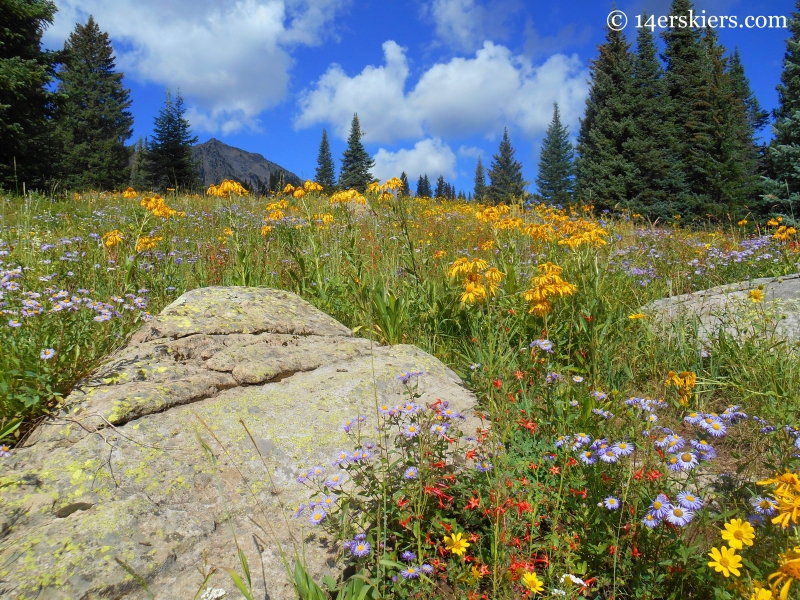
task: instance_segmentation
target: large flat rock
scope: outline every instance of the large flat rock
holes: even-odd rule
[[[705,340],[716,335],[721,330],[736,338],[759,335],[763,327],[767,326],[773,337],[790,341],[800,341],[800,273],[786,276],[754,279],[655,301],[643,307],[642,311],[655,316],[663,324],[679,322],[685,325],[697,325],[698,339]],[[753,303],[749,296],[750,292],[761,288],[765,297],[761,302]]]
[[[274,600],[295,598],[282,564],[281,551],[290,562],[302,550],[315,577],[336,569],[332,542],[310,535],[312,526],[286,517],[308,494],[295,480],[301,467],[329,463],[334,452],[351,447],[340,425],[348,418],[366,414],[371,429],[379,403],[399,404],[405,389],[396,377],[401,371],[425,369],[419,380],[422,403],[446,398],[456,410],[469,414],[476,401],[454,373],[435,358],[410,345],[382,347],[352,336],[347,328],[291,293],[258,288],[207,288],[185,293],[68,396],[60,413],[40,426],[26,445],[5,461],[0,484],[0,597],[38,599],[146,598],[146,594],[113,559],[119,558],[140,574],[158,599],[192,599],[204,579],[198,570],[206,562],[219,570],[209,585],[229,591],[229,598],[241,597],[222,568],[239,566],[228,515],[251,567],[256,595]],[[218,462],[216,473],[198,438],[208,443]],[[257,452],[242,423],[246,424],[258,448]]]

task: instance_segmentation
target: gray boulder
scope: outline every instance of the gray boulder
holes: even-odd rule
[[[697,327],[697,338],[702,341],[714,336],[721,330],[738,339],[767,336],[772,340],[800,341],[800,273],[786,276],[762,278],[721,286],[678,296],[657,300],[643,307],[642,312],[652,314],[661,325],[676,324],[686,327]],[[765,295],[761,302],[752,302],[750,292],[758,289]]]
[[[4,462],[0,485],[0,597],[49,599],[146,598],[145,592],[115,559],[119,559],[141,576],[158,599],[192,599],[212,567],[218,571],[203,587],[227,590],[229,599],[241,597],[223,568],[239,568],[235,538],[249,560],[256,597],[274,600],[296,598],[283,564],[303,552],[313,577],[336,573],[337,547],[305,521],[288,516],[307,496],[307,490],[295,481],[301,467],[329,463],[334,451],[351,447],[340,425],[348,418],[366,414],[374,425],[377,404],[401,402],[404,388],[395,376],[402,371],[425,369],[419,381],[422,403],[446,398],[457,411],[471,413],[476,400],[452,371],[433,357],[410,345],[383,347],[353,336],[347,328],[290,292],[268,289],[211,287],[188,292],[165,309],[66,398],[58,414],[38,427],[27,443]],[[215,470],[199,439],[208,444],[218,464]]]

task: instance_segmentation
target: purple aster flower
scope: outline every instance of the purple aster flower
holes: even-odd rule
[[[329,488],[336,488],[340,486],[344,482],[345,476],[339,473],[335,473],[330,475],[324,483],[325,486]]]
[[[697,455],[691,452],[684,452],[676,455],[678,459],[678,463],[680,466],[680,470],[687,471],[691,470],[697,466],[698,462]]]
[[[378,409],[381,414],[388,416],[394,416],[397,412],[398,409],[387,404],[383,404]]]
[[[311,474],[309,470],[305,470],[301,472],[301,473],[297,478],[298,483],[303,483],[305,482],[310,478]]]
[[[349,549],[352,554],[357,557],[364,557],[370,554],[371,550],[371,546],[368,542],[364,541],[353,540],[350,544]]]
[[[556,439],[555,443],[555,447],[558,448],[562,447],[562,446],[570,441],[571,437],[569,436],[558,436]]]
[[[599,438],[592,443],[590,447],[591,449],[596,451],[599,450],[604,450],[608,445],[608,440],[605,438]]]
[[[352,419],[348,419],[344,424],[343,426],[343,430],[347,433],[349,433],[352,427],[356,424],[356,420]]]
[[[703,419],[703,415],[696,412],[690,412],[685,418],[684,416],[684,421],[689,424],[698,425]]]
[[[400,573],[403,578],[408,579],[414,579],[419,577],[421,570],[413,566],[409,566]]]
[[[657,414],[653,413],[651,413],[647,416],[646,420],[649,424],[653,424],[657,423],[659,418]]]
[[[630,455],[634,450],[634,445],[628,442],[622,441],[618,442],[612,446],[612,449],[617,456],[622,457]]]
[[[774,500],[760,496],[756,496],[749,501],[758,514],[762,515],[773,516],[776,512],[777,508],[777,504]]]
[[[415,560],[416,556],[414,552],[408,550],[401,553],[401,559],[405,562],[410,562]]]
[[[400,410],[405,414],[416,414],[422,409],[419,405],[413,402],[408,402],[400,405]]]
[[[590,395],[594,397],[597,401],[603,401],[607,399],[607,394],[601,391],[593,391]]]
[[[444,418],[451,419],[461,418],[463,416],[455,410],[449,408],[445,408],[437,413]]]
[[[485,461],[482,461],[476,465],[476,469],[480,472],[487,472],[492,470],[494,465],[490,462],[483,460]]]
[[[662,519],[651,512],[648,512],[643,519],[642,522],[645,526],[652,529],[658,526]]]
[[[550,340],[544,339],[534,340],[529,346],[531,349],[536,348],[551,354],[553,353],[553,344]]]
[[[583,383],[584,379],[583,377],[577,375],[572,377],[573,382],[577,384]]]
[[[438,435],[439,437],[443,437],[446,435],[449,425],[446,423],[437,423],[432,425],[430,431],[434,434]]]
[[[420,430],[418,425],[411,423],[401,433],[407,438],[413,438],[418,435]]]
[[[293,516],[295,518],[299,518],[304,512],[306,508],[306,504],[301,504],[296,510]]]
[[[325,468],[321,466],[315,466],[310,469],[310,475],[316,477],[320,477],[324,476],[325,472]]]
[[[48,360],[52,358],[55,354],[55,350],[48,348],[47,349],[43,349],[41,353],[40,354],[40,358],[43,360]]]
[[[326,519],[327,515],[324,509],[320,507],[316,507],[312,512],[309,518],[309,522],[313,525],[319,524]]]
[[[587,444],[591,443],[592,438],[587,434],[583,433],[579,433],[574,436],[574,442],[571,450],[577,450],[586,445]]]
[[[17,328],[21,326],[22,325],[19,321],[12,319],[11,318],[8,322],[8,326],[12,328]]]
[[[597,460],[596,454],[593,451],[589,450],[583,452],[579,455],[579,459],[586,465],[590,465],[594,464]]]
[[[545,379],[548,384],[552,383],[563,382],[565,377],[555,372],[549,372]]]
[[[674,506],[666,513],[665,519],[670,523],[676,526],[682,527],[689,523],[694,517],[694,513],[690,510],[678,506]]]
[[[600,460],[604,462],[609,464],[616,463],[619,459],[619,457],[611,446],[604,449],[606,450],[601,451],[599,455]]]
[[[317,503],[317,505],[320,506],[326,510],[330,510],[336,503],[337,497],[333,495],[324,495]]]
[[[339,451],[336,456],[336,457],[332,463],[335,466],[337,466],[352,460],[352,456],[349,452],[345,451]]]
[[[701,498],[693,494],[686,492],[681,492],[677,494],[678,504],[683,508],[693,511],[700,510],[704,504]]]
[[[421,565],[421,569],[425,574],[429,575],[433,573],[433,567],[429,564],[426,563]]]
[[[615,497],[609,496],[604,499],[603,504],[607,509],[613,511],[619,509],[620,505],[620,501]]]
[[[666,445],[665,447],[668,452],[674,454],[680,451],[684,447],[685,443],[684,438],[676,434],[673,434],[667,438]]]
[[[667,513],[672,507],[672,506],[668,498],[664,494],[659,494],[650,506],[650,513],[659,520],[665,517]]]
[[[414,467],[410,467],[405,470],[404,474],[404,478],[408,480],[412,479],[416,479],[418,476],[418,468]]]

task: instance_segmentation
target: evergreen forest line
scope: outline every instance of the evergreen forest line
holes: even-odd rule
[[[402,194],[437,198],[471,200],[487,203],[538,201],[554,205],[591,204],[601,211],[626,210],[653,220],[685,218],[703,221],[781,215],[794,223],[800,198],[800,0],[790,22],[782,77],[778,86],[779,106],[771,115],[762,109],[749,84],[738,48],[728,53],[712,28],[672,28],[662,32],[663,51],[660,55],[654,33],[646,27],[638,29],[635,45],[622,32],[609,29],[590,66],[589,92],[574,148],[557,104],[541,148],[534,193],[529,193],[507,129],[487,170],[479,157],[471,192],[459,191],[441,175],[434,183],[423,172],[412,191],[406,172],[401,174]],[[41,49],[42,31],[53,22],[56,6],[48,0],[0,0],[0,129],[5,141],[0,150],[0,187],[21,192],[27,187],[54,196],[69,190],[154,189],[197,190],[200,186],[191,150],[198,138],[192,133],[181,94],[166,90],[165,102],[155,120],[152,136],[127,145],[133,134],[130,93],[116,68],[111,41],[91,16],[85,24],[77,24],[60,52]],[[355,113],[337,177],[326,129],[322,131],[315,177],[326,193],[351,188],[363,193],[373,178],[374,161],[361,142],[364,133]],[[684,16],[695,10],[692,0],[673,0],[669,15]],[[771,120],[774,136],[768,144],[759,139]],[[276,191],[282,184],[277,177],[267,187]]]

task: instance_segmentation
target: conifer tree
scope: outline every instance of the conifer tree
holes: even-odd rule
[[[53,95],[46,87],[52,80],[55,58],[53,53],[42,51],[40,42],[44,29],[53,22],[56,7],[51,0],[0,0],[0,187],[22,190],[22,183],[27,182],[27,188],[42,185],[56,174],[53,168],[55,158],[51,121],[54,106]]]
[[[147,150],[148,144],[148,140],[140,136],[133,148],[133,158],[129,185],[138,191],[150,189],[152,185],[147,168],[148,162]]]
[[[128,181],[130,174],[128,163],[129,152],[124,143],[132,136],[133,118],[129,110],[131,104],[130,93],[122,84],[123,74],[116,72],[112,46],[107,34],[102,31],[90,15],[85,25],[77,24],[65,44],[63,54],[63,65],[58,74],[59,109],[57,113],[57,130],[63,144],[62,172],[66,186],[81,189],[114,189]]]
[[[671,114],[665,116],[665,122],[674,134],[671,138],[673,142],[672,157],[675,166],[684,173],[685,187],[680,196],[680,204],[677,212],[684,215],[704,213],[702,186],[704,176],[692,163],[693,157],[700,151],[693,127],[698,92],[706,87],[708,74],[711,68],[702,40],[702,30],[691,26],[691,16],[697,13],[691,0],[673,0],[670,11],[670,17],[674,17],[675,27],[667,28],[661,35],[665,42],[664,60],[666,64],[664,79],[664,95]]]
[[[620,204],[626,205],[632,192],[632,182],[639,174],[625,151],[625,144],[633,137],[635,125],[633,119],[633,62],[629,44],[623,33],[608,28],[605,43],[599,46],[599,57],[590,62],[591,77],[589,94],[578,137],[576,168],[577,179],[576,188],[577,196],[583,201],[604,209]]]
[[[434,197],[438,199],[443,199],[448,197],[448,188],[443,175],[440,175],[437,180],[436,188],[434,193]]]
[[[315,173],[315,181],[323,187],[323,193],[329,194],[334,191],[336,184],[334,159],[333,159],[327,135],[326,129],[323,129],[318,155],[316,172]]]
[[[771,170],[770,177],[764,181],[766,192],[763,198],[765,212],[781,213],[787,215],[800,215],[800,0],[796,4],[796,10],[789,21],[789,29],[792,35],[787,39],[780,84],[777,86],[779,103],[773,114],[775,121],[773,125],[774,138],[770,144],[768,151]]]
[[[418,182],[417,187],[416,198],[429,198],[433,196],[433,194],[427,174],[420,176]]]
[[[554,105],[553,117],[544,138],[540,158],[536,183],[540,195],[544,202],[565,205],[571,202],[574,189],[574,150],[570,141],[568,128],[561,123],[559,107],[557,101]]]
[[[769,120],[769,113],[761,108],[760,103],[750,87],[750,83],[745,73],[744,66],[741,61],[741,57],[737,46],[729,59],[729,66],[728,71],[733,91],[734,96],[739,100],[745,104],[747,114],[748,124],[754,136],[765,127]]]
[[[498,154],[493,155],[493,161],[488,173],[491,183],[488,189],[488,197],[493,204],[523,199],[525,183],[522,177],[522,165],[514,159],[515,150],[512,148],[506,127],[504,133],[499,148]]]
[[[485,176],[485,171],[480,156],[478,156],[474,182],[474,199],[478,202],[484,202],[487,196],[487,188]]]
[[[401,188],[398,190],[398,194],[404,196],[410,196],[410,188],[408,179],[407,174],[403,171],[400,177],[402,184]]]
[[[658,58],[654,36],[647,26],[639,29],[636,52],[633,63],[633,100],[632,104],[633,130],[630,139],[623,144],[625,154],[633,167],[635,175],[629,181],[629,208],[635,213],[640,213],[653,220],[671,218],[680,212],[683,204],[680,199],[686,188],[682,167],[675,164],[673,157],[675,131],[670,120],[671,115],[670,98],[664,93],[663,70]],[[643,19],[648,20],[645,12]]]
[[[687,127],[693,136],[688,145],[689,153],[685,169],[687,180],[691,186],[692,198],[691,208],[696,215],[703,216],[708,215],[719,216],[742,209],[746,202],[755,193],[755,157],[751,132],[747,117],[747,109],[743,101],[735,96],[723,48],[719,43],[715,31],[708,28],[702,42],[705,46],[706,67],[702,74],[698,88],[693,92],[694,100]]]
[[[184,117],[186,111],[179,91],[172,100],[171,92],[167,88],[165,102],[155,120],[153,139],[148,148],[148,171],[155,187],[194,188],[198,182],[197,170],[192,155],[192,146],[199,139],[192,135],[189,122]]]
[[[357,114],[354,114],[348,139],[348,146],[342,157],[339,181],[339,187],[343,189],[353,188],[364,194],[367,186],[374,178],[370,171],[374,165],[374,161],[365,150],[361,141],[364,133],[361,129]]]

